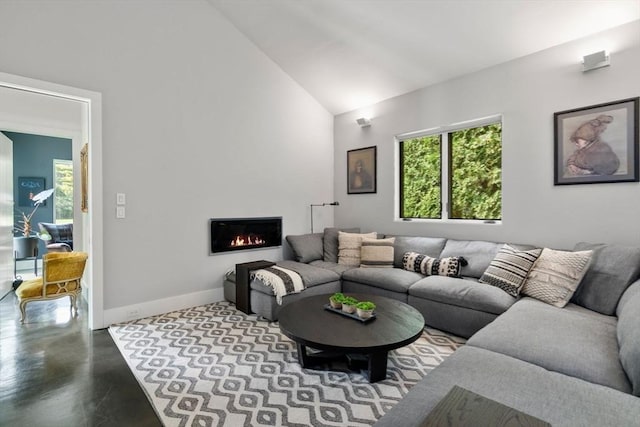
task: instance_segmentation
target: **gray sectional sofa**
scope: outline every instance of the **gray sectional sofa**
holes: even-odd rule
[[[287,237],[296,259],[277,263],[299,272],[307,286],[303,293],[285,296],[282,304],[313,294],[332,293],[338,291],[378,294],[403,301],[417,308],[423,315],[428,326],[468,338],[467,343],[426,376],[393,408],[378,422],[379,426],[418,426],[453,386],[457,385],[558,426],[640,426],[640,248],[611,245],[580,243],[573,250],[594,250],[590,266],[568,305],[561,309],[529,297],[514,297],[500,289],[478,281],[504,243],[454,240],[441,238],[395,236],[393,268],[349,268],[337,263],[337,229],[328,229],[323,233]],[[462,278],[423,275],[402,269],[402,255],[410,250],[437,258],[463,255],[469,264],[462,268]],[[258,281],[251,282],[251,304],[255,313],[276,321],[279,308],[271,290]]]

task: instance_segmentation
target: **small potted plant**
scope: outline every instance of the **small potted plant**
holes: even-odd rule
[[[367,319],[371,317],[376,307],[376,305],[372,302],[368,301],[364,301],[356,304],[357,314],[361,319]]]
[[[331,307],[335,309],[341,309],[342,307],[342,303],[345,298],[344,294],[339,292],[332,294],[329,299]]]
[[[38,241],[38,237],[45,238],[37,233],[34,235],[31,222],[34,215],[42,203],[54,193],[54,189],[52,188],[38,193],[38,194],[31,196],[30,200],[33,201],[33,208],[29,214],[22,211],[18,211],[22,218],[14,228],[16,233],[22,234],[19,236],[14,236],[13,241],[14,255],[16,259],[27,258],[34,256],[37,252]]]
[[[356,298],[350,297],[345,297],[342,302],[342,311],[351,314],[355,312],[356,310],[356,306],[358,302]]]

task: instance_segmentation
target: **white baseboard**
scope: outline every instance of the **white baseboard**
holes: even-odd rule
[[[179,310],[186,308],[208,304],[224,300],[223,287],[210,290],[175,296],[111,309],[104,310],[104,325],[107,326],[114,324]]]

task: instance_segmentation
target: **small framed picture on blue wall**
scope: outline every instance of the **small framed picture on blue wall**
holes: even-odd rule
[[[18,177],[18,206],[25,207],[31,207],[35,205],[32,200],[35,195],[45,190],[45,177]],[[46,200],[40,205],[46,206]]]

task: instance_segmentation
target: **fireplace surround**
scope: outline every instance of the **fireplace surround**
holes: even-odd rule
[[[260,217],[256,218],[214,218],[210,219],[210,255],[243,250],[252,250],[278,247],[282,245],[282,217]]]

